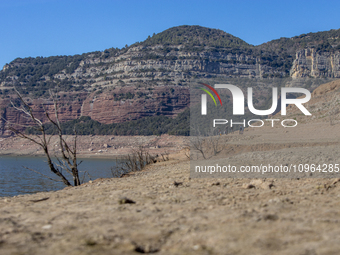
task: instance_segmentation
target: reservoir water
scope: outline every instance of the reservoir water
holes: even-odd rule
[[[61,182],[56,182],[25,168],[25,167],[33,169],[54,179],[59,179],[56,175],[51,172],[44,157],[29,157],[22,156],[18,157],[6,156],[0,156],[0,197],[7,196],[13,196],[21,194],[26,194],[64,189],[65,185]],[[80,179],[86,182],[100,178],[109,178],[113,176],[110,168],[116,168],[116,163],[115,159],[97,159],[89,158],[87,159],[81,159],[78,161],[84,161],[79,165]],[[73,183],[70,175],[65,174],[71,183]]]

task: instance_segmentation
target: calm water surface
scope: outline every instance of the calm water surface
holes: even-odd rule
[[[50,171],[45,158],[41,157],[22,157],[0,156],[0,196],[14,196],[20,194],[26,194],[47,191],[59,190],[66,186],[62,183],[53,181],[27,169],[24,166],[35,170],[55,179],[59,178]],[[83,161],[79,167],[81,181],[84,178],[85,183],[91,179],[94,180],[98,178],[108,178],[112,177],[111,168],[116,166],[116,163],[114,159],[80,159]],[[66,175],[71,183],[73,183],[73,181],[67,173]]]

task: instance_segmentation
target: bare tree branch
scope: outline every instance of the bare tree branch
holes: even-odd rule
[[[23,167],[27,169],[43,176],[44,176],[44,177],[57,182],[63,182],[61,180],[57,180],[52,178],[37,171],[33,169],[23,166]]]
[[[58,176],[65,185],[72,186],[71,184],[63,174],[62,170],[67,171],[72,177],[74,182],[73,186],[77,186],[81,184],[79,177],[77,158],[77,148],[76,150],[77,142],[77,134],[75,135],[73,148],[69,147],[67,142],[63,135],[62,128],[59,120],[58,109],[59,111],[58,99],[58,95],[50,90],[50,96],[52,100],[54,109],[54,118],[51,117],[44,104],[41,104],[45,115],[49,122],[56,128],[61,152],[62,160],[56,157],[59,164],[52,161],[49,150],[50,144],[53,134],[49,136],[47,135],[43,121],[35,117],[32,107],[26,102],[16,88],[15,91],[21,103],[17,106],[12,100],[11,103],[12,107],[19,112],[26,118],[30,119],[33,123],[33,128],[41,134],[33,137],[27,135],[21,130],[15,127],[27,128],[28,125],[22,125],[11,123],[3,118],[2,118],[9,126],[9,130],[10,130],[20,137],[28,140],[38,145],[42,148],[47,159],[47,162],[52,172]],[[52,179],[46,176],[45,177]]]

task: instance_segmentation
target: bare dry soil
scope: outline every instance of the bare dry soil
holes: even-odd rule
[[[4,198],[0,198],[0,254],[133,254],[144,253],[167,254],[296,254],[304,255],[339,254],[340,246],[340,178],[328,179],[306,178],[249,179],[225,178],[218,179],[198,178],[190,178],[188,161],[179,147],[178,154],[172,154],[170,161],[157,163],[148,167],[145,171],[130,174],[127,178],[97,180],[74,188],[66,188],[60,191]],[[321,153],[323,159],[338,163],[340,130],[338,125],[331,125],[327,122],[302,125],[294,131],[282,128],[249,130],[242,135],[234,134],[226,136],[228,144],[221,153],[225,153],[226,158],[248,164],[261,161],[265,155],[273,162],[284,160],[298,160],[302,157],[309,161]]]

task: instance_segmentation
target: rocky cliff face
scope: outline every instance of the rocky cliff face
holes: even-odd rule
[[[300,50],[296,53],[296,57],[293,63],[290,73],[293,78],[309,77],[320,78],[318,77],[340,78],[340,55],[339,51],[335,52],[318,52],[312,48],[308,48]]]
[[[202,52],[192,52],[180,51],[180,47],[175,47],[171,48],[172,52],[164,55],[163,51],[165,47],[139,47],[130,48],[126,53],[119,56],[103,60],[98,58],[88,59],[80,63],[79,67],[74,74],[67,75],[63,74],[56,74],[56,78],[76,78],[88,79],[91,77],[93,81],[93,85],[109,86],[121,83],[128,84],[133,84],[143,82],[162,84],[187,85],[188,79],[195,78],[210,78],[214,76],[229,76],[260,77],[264,74],[277,72],[272,68],[261,64],[255,56],[242,53],[239,54],[235,53],[211,52],[203,50]],[[149,56],[150,51],[155,55]]]
[[[171,87],[164,86],[160,87],[156,87],[152,90],[136,89],[133,87],[118,88],[106,93],[97,94],[92,92],[83,103],[81,113],[82,116],[89,116],[93,119],[105,124],[114,123],[118,123],[126,121],[135,120],[144,117],[158,115],[175,116],[186,108],[189,103],[189,98],[188,89],[180,87]]]
[[[22,125],[15,128],[23,129],[25,125],[32,125],[32,121],[19,111],[12,107],[11,100],[15,106],[20,106],[20,100],[17,98],[13,98],[11,99],[8,98],[4,99],[0,99],[0,134],[3,134],[6,124],[6,119],[10,123]],[[71,120],[77,118],[81,116],[82,101],[86,98],[86,94],[82,93],[76,95],[71,93],[72,94],[61,94],[62,98],[59,99],[59,120],[63,122]],[[48,120],[45,114],[45,110],[53,119],[54,113],[54,107],[53,102],[49,100],[39,99],[35,99],[31,100],[27,98],[24,98],[32,108],[35,117],[43,121],[43,122],[47,122]]]
[[[95,120],[105,124],[116,123],[139,119],[144,117],[156,115],[163,115],[173,117],[184,110],[189,104],[189,92],[187,88],[176,86],[170,87],[162,86],[148,90],[131,87],[118,88],[104,93],[84,93],[76,94],[72,93],[66,94],[62,94],[59,103],[60,107],[59,112],[59,117],[60,121],[67,121],[84,116],[89,116]],[[5,127],[5,123],[4,119],[11,123],[23,125],[30,125],[32,122],[11,106],[11,99],[0,99],[0,134],[3,134]],[[52,116],[54,116],[54,106],[51,101],[43,99],[34,99],[29,101],[29,104],[32,108],[36,117],[44,122],[48,122],[44,109]],[[17,99],[12,99],[16,104],[20,101]]]
[[[58,87],[63,105],[60,114],[61,120],[68,120],[84,116],[88,116],[103,123],[115,123],[138,119],[146,116],[159,115],[175,116],[189,105],[189,85],[202,81],[214,83],[214,81],[241,77],[260,80],[275,78],[302,78],[306,77],[323,78],[340,78],[340,30],[335,30],[280,39],[257,46],[253,46],[223,31],[195,26],[183,26],[169,29],[144,41],[122,49],[109,49],[102,52],[92,52],[81,55],[18,59],[5,66],[0,73],[0,113],[2,117],[16,123],[25,124],[26,120],[8,105],[12,93],[10,89],[14,86],[23,94],[35,98],[31,102],[40,118],[44,119],[38,98],[46,98],[45,90]],[[290,82],[289,86],[302,84]],[[2,120],[0,126],[2,130],[4,125]]]

